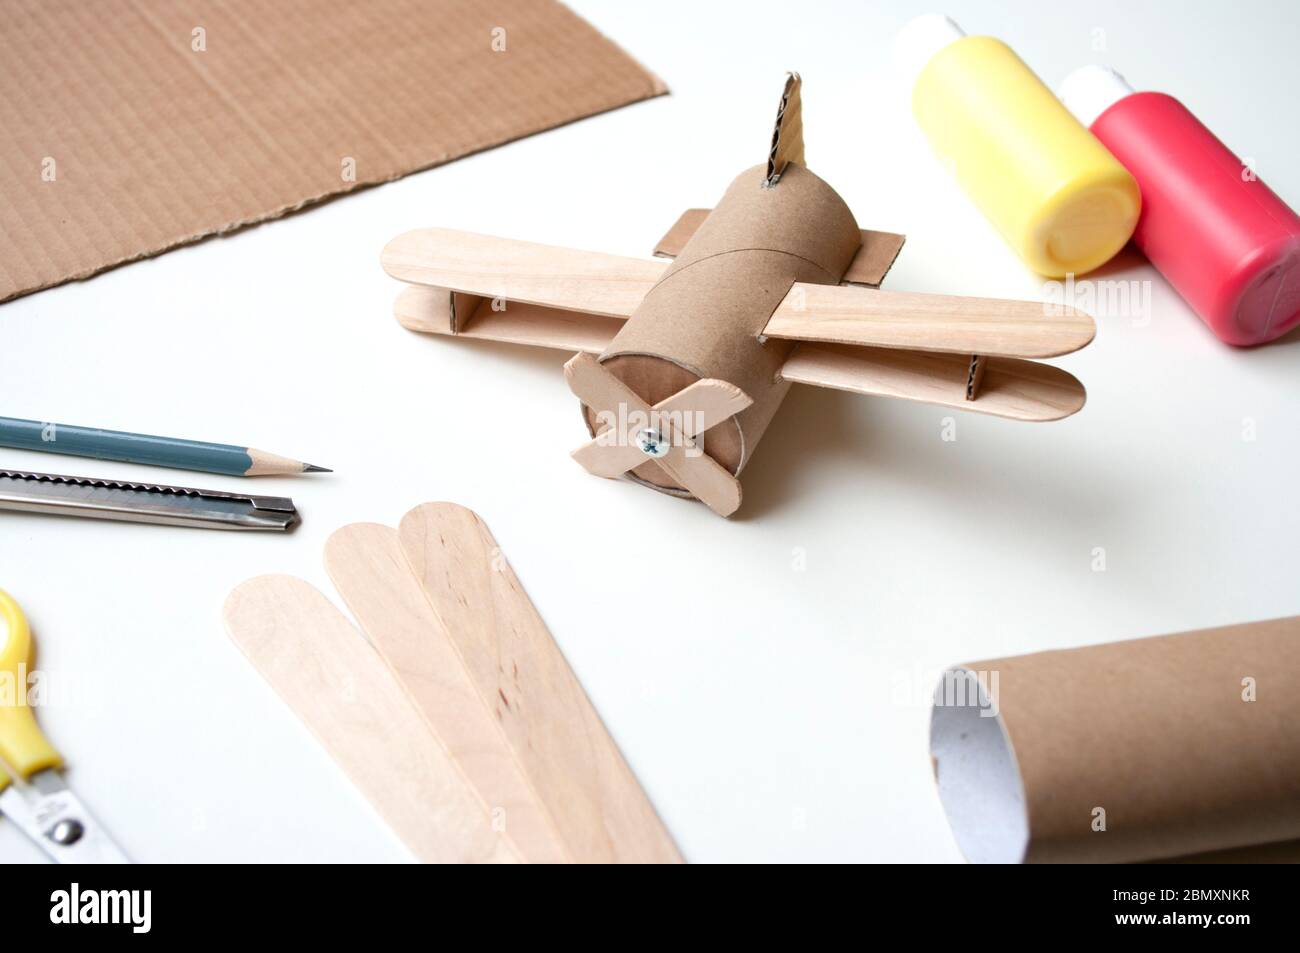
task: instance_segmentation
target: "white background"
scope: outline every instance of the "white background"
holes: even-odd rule
[[[319,557],[328,533],[351,520],[395,521],[419,501],[453,499],[481,512],[688,858],[695,861],[959,861],[929,774],[927,694],[942,665],[1010,654],[1300,613],[1296,555],[1300,335],[1250,352],[1222,346],[1135,251],[1126,251],[1102,276],[1152,282],[1150,314],[1100,316],[1096,343],[1060,362],[1088,386],[1088,406],[1066,422],[1032,425],[962,414],[955,442],[943,442],[939,408],[796,387],[744,475],[745,508],[727,522],[696,505],[586,475],[567,455],[586,435],[560,372],[566,354],[410,335],[390,317],[397,286],[377,265],[382,244],[406,228],[439,225],[629,255],[645,255],[682,208],[712,205],[737,171],[763,160],[784,69],[803,72],[808,164],[846,198],[862,225],[910,236],[889,288],[1037,299],[1042,289],[932,159],[886,69],[888,41],[916,8],[880,3],[575,3],[576,8],[668,82],[672,95],[561,128],[271,223],[0,306],[0,414],[248,444],[336,468],[329,477],[248,481],[0,450],[0,466],[109,475],[294,496],[306,522],[287,538],[0,515],[0,581],[28,610],[54,694],[41,723],[68,760],[70,781],[133,858],[143,861],[408,860],[406,851],[225,636],[220,617],[226,592],[262,572],[298,573],[331,593]],[[1136,86],[1176,94],[1291,204],[1300,203],[1297,14],[1291,3],[953,3],[947,9],[969,32],[1000,35],[1053,87],[1078,64],[1109,62]],[[40,859],[11,825],[0,823],[0,860]],[[1106,572],[1093,572],[1094,547],[1105,547]]]

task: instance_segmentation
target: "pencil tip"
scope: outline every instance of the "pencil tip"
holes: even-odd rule
[[[333,473],[331,469],[309,464],[304,464],[302,472],[307,473],[319,472],[320,473]]]

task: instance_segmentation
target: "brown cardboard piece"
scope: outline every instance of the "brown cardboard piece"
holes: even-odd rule
[[[707,218],[712,210],[693,208],[683,212],[655,246],[653,254],[658,257],[671,259],[677,257],[690,239]]]
[[[1120,862],[1160,859],[1296,840],[1300,831],[1300,616],[1269,621],[973,663],[950,671],[967,682],[979,676],[983,707],[955,694],[936,697],[931,738],[940,795],[960,845],[970,860],[1045,862]]]
[[[11,0],[4,5],[0,52],[7,83],[0,101],[0,167],[6,170],[5,200],[0,211],[0,301],[75,279],[210,235],[275,217],[360,186],[388,181],[519,137],[666,92],[664,85],[578,16],[551,0],[319,0],[309,6],[242,0],[213,4],[182,0],[98,3]]]
[[[897,258],[905,242],[905,235],[862,229],[860,233],[862,244],[842,278],[842,283],[863,285],[878,288]],[[709,214],[712,209],[686,209],[656,245],[653,254],[657,257],[676,258]]]
[[[764,187],[775,186],[789,163],[806,166],[802,118],[801,81],[799,74],[791,72],[787,74],[775,123],[764,180]]]

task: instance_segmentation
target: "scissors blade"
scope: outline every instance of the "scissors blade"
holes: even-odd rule
[[[130,862],[72,791],[65,786],[58,789],[37,795],[27,808],[27,816],[13,815],[14,821],[58,863],[103,864],[126,864]]]
[[[15,785],[10,783],[0,791],[0,815],[12,822],[27,835],[35,840],[38,846],[42,846],[39,839],[34,836],[30,805]]]

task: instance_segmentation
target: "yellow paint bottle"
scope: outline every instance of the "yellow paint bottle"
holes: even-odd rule
[[[895,60],[909,78],[914,116],[941,160],[949,166],[964,190],[1020,256],[1035,271],[1051,277],[1085,273],[1105,263],[1123,247],[1133,233],[1140,211],[1140,191],[1134,178],[1068,110],[1011,49],[995,37],[967,36],[947,17],[928,15],[912,20],[899,35],[894,48]]]

